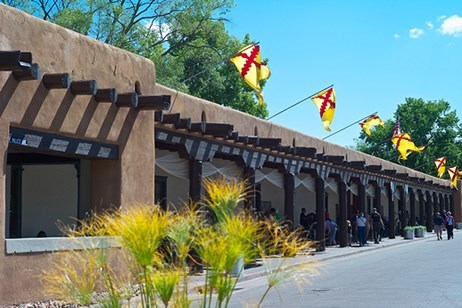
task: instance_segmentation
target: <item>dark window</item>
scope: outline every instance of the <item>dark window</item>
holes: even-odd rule
[[[160,205],[163,210],[167,210],[167,177],[165,176],[155,176],[155,203]]]

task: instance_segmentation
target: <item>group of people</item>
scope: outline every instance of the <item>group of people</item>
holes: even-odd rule
[[[349,245],[351,246],[352,243],[358,243],[361,248],[366,244],[368,236],[368,230],[372,231],[374,242],[375,244],[379,244],[382,239],[382,232],[385,228],[385,224],[381,215],[376,208],[374,208],[369,218],[366,218],[363,212],[357,211],[356,212],[351,221],[348,221],[348,225],[351,226],[351,235],[349,235]]]
[[[447,229],[447,236],[448,240],[453,239],[454,219],[451,212],[449,211],[441,213],[437,211],[436,210],[432,217],[433,223],[433,227],[434,231],[437,236],[437,240],[442,240],[442,233],[443,229]]]
[[[361,248],[366,244],[369,234],[372,236],[375,244],[379,244],[382,239],[382,235],[386,228],[386,223],[384,223],[384,219],[376,208],[374,208],[371,214],[366,217],[363,212],[357,211],[351,220],[347,220],[348,236],[348,245],[350,246],[356,242]],[[447,238],[449,240],[454,238],[453,231],[455,222],[451,212],[449,211],[441,213],[436,210],[433,215],[433,228],[438,240],[442,240],[442,233],[443,229],[447,229]],[[307,214],[306,209],[302,207],[299,219],[300,225],[306,232],[307,238],[311,240],[315,240],[316,236],[315,237],[316,213],[311,213]],[[325,240],[326,246],[336,245],[337,224],[331,220],[329,213],[326,212],[324,228],[325,232]]]

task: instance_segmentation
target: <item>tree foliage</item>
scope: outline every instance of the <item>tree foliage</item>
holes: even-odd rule
[[[395,124],[395,120],[391,119],[385,121],[385,127],[376,127],[371,136],[367,136],[364,132],[361,132],[359,137],[356,141],[355,149],[393,162],[400,163],[408,167],[433,175],[437,174],[434,162],[438,157],[446,156],[448,167],[460,165],[462,157],[462,141],[461,137],[462,129],[460,122],[455,110],[451,110],[450,104],[443,100],[426,102],[422,99],[410,98],[406,98],[404,103],[399,105],[395,113],[395,117],[399,117],[401,132],[405,132],[410,135],[416,146],[428,145],[427,149],[420,154],[414,153],[409,156],[407,160],[403,161],[398,161],[398,154],[391,141]]]
[[[234,4],[233,0],[26,0],[22,1],[8,0],[0,0],[4,3],[30,13],[35,16],[132,52],[150,59],[156,64],[157,81],[162,84],[199,97],[261,117],[266,117],[268,114],[266,106],[259,106],[252,89],[241,80],[239,74],[229,60],[239,49],[252,42],[248,34],[241,42],[225,30],[226,15]]]

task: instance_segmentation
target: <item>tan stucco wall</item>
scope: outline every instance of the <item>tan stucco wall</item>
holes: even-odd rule
[[[0,72],[0,152],[4,158],[1,166],[0,235],[0,281],[0,304],[8,304],[20,302],[26,299],[40,299],[40,284],[36,276],[41,268],[46,269],[51,254],[40,254],[16,256],[4,255],[5,225],[5,170],[8,141],[8,133],[10,125],[84,139],[117,144],[119,147],[120,159],[116,161],[92,160],[92,207],[120,206],[136,202],[154,202],[154,128],[153,111],[139,111],[128,108],[118,108],[107,103],[98,103],[89,96],[74,96],[67,90],[47,90],[40,80],[17,82],[10,72]],[[0,4],[0,51],[17,50],[32,53],[34,63],[38,63],[42,73],[69,73],[72,80],[96,80],[98,88],[116,88],[118,93],[135,92],[135,82],[139,82],[142,95],[152,95],[155,91],[155,66],[151,61],[41,20],[9,7]]]

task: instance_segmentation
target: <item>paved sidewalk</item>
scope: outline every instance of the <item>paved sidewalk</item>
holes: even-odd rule
[[[416,241],[436,239],[436,235],[432,232],[425,232],[423,237],[411,239],[405,239],[401,236],[397,236],[393,239],[385,238],[377,245],[370,241],[363,247],[359,247],[356,243],[351,246],[340,248],[338,245],[334,246],[326,247],[326,250],[322,252],[313,252],[310,254],[284,259],[284,266],[291,267],[296,267],[311,262],[320,262],[336,258],[344,257],[345,256],[367,252],[372,250],[381,249],[398,245],[408,244]],[[245,268],[238,282],[241,282],[257,278],[265,275],[265,270],[264,266],[258,266],[247,268]],[[204,277],[202,275],[192,277],[192,283],[196,285],[202,285]],[[446,239],[446,234],[444,231],[443,239]],[[278,262],[279,258],[274,258],[275,262]],[[454,230],[455,235],[460,230]]]

